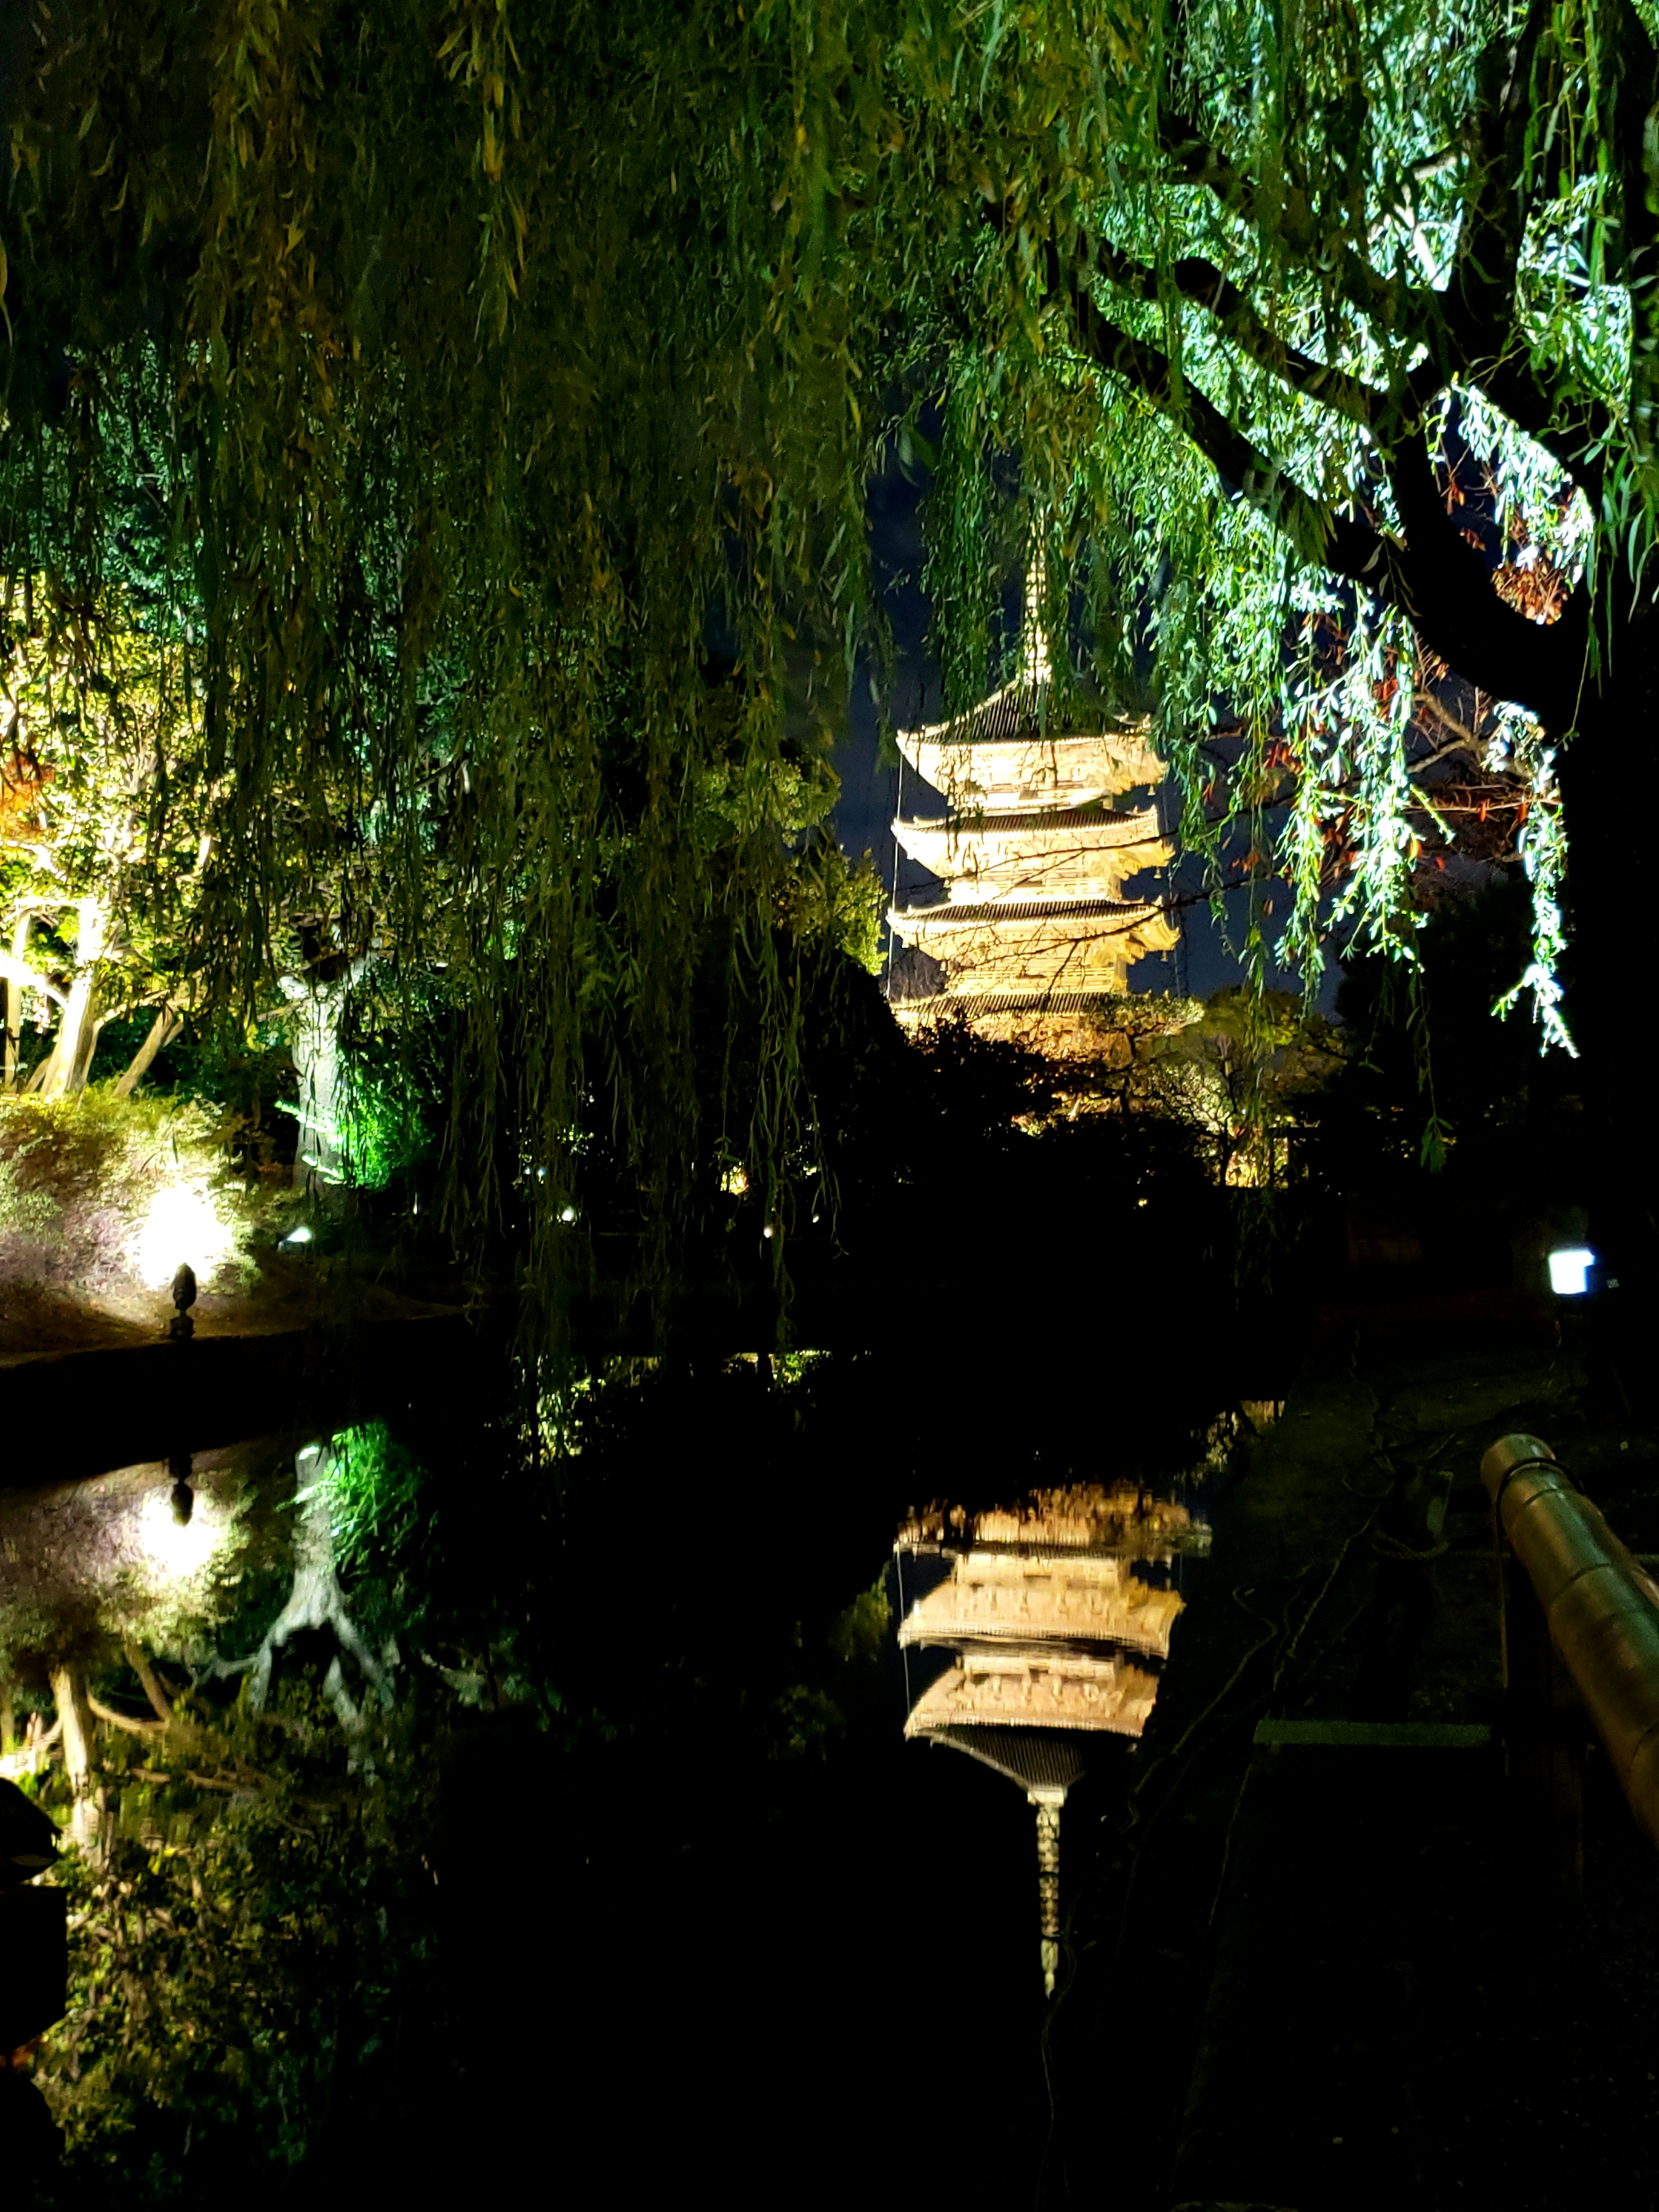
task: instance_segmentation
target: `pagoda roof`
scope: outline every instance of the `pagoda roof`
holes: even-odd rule
[[[1075,805],[1163,780],[1165,767],[1148,743],[1146,723],[1113,722],[1104,716],[1097,728],[1066,727],[1059,716],[1047,717],[1047,687],[1023,682],[1006,686],[971,712],[944,722],[896,732],[900,752],[920,776],[961,812],[1042,811]]]
[[[1021,1557],[1001,1551],[976,1551],[957,1559],[951,1577],[917,1599],[899,1629],[900,1645],[986,1644],[1118,1644],[1162,1657],[1168,1654],[1171,1629],[1184,1604],[1177,1591],[1157,1588],[1135,1574],[1121,1556]]]
[[[1158,1696],[1158,1677],[1134,1659],[1056,1654],[1042,1650],[994,1652],[963,1650],[954,1655],[957,1663],[927,1686],[906,1722],[906,1735],[928,1735],[945,1726],[1025,1727],[1140,1735]]]
[[[974,1015],[1024,1012],[1080,1013],[1121,1003],[1123,994],[1103,987],[1096,990],[1011,990],[975,995],[973,1006]],[[907,1020],[941,1019],[963,1008],[961,996],[946,990],[906,998],[896,995],[890,1002],[896,1017]]]
[[[912,927],[977,927],[1005,921],[1121,918],[1126,927],[1164,912],[1158,902],[1126,902],[1103,896],[1078,897],[1062,893],[1048,896],[942,901],[926,907],[888,910],[888,924],[902,934]]]
[[[895,1551],[993,1552],[1003,1549],[1036,1558],[1085,1552],[1138,1556],[1168,1556],[1176,1550],[1208,1550],[1211,1533],[1177,1498],[1157,1497],[1136,1483],[1091,1481],[1034,1490],[1018,1504],[972,1513],[939,1500],[911,1516],[898,1531]]]
[[[946,1726],[927,1730],[927,1740],[965,1753],[1029,1790],[1066,1792],[1086,1772],[1085,1752],[1076,1734],[1051,1735],[1042,1730],[984,1726]]]
[[[1033,1013],[1063,1015],[1082,1014],[1106,1007],[1121,1007],[1125,994],[1104,987],[1082,989],[1012,989],[975,995],[971,1010],[975,1018],[1000,1014]],[[889,1000],[895,1016],[902,1021],[924,1023],[945,1018],[963,1009],[962,996],[945,989],[908,995],[896,992]],[[1183,1026],[1192,1018],[1171,1016],[1163,1020],[1151,1019],[1140,1024],[1141,1034],[1164,1034]],[[1158,1004],[1152,994],[1138,994],[1134,1000],[1137,1009]]]
[[[994,833],[1021,832],[1031,835],[1058,836],[1071,827],[1115,827],[1140,829],[1157,819],[1156,806],[1114,807],[1103,797],[1039,811],[1000,809],[896,818],[891,824],[892,833],[902,839],[906,831],[934,832],[954,827],[959,836]]]
[[[957,747],[990,742],[1027,741],[1054,742],[1073,737],[1118,736],[1144,743],[1151,719],[1114,716],[1098,710],[1091,716],[1086,707],[1080,720],[1095,726],[1065,730],[1048,711],[1051,685],[1023,675],[993,692],[975,707],[934,723],[898,731],[898,740]]]

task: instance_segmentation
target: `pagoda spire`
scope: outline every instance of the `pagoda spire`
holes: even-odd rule
[[[1020,680],[1033,689],[1047,689],[1052,681],[1052,665],[1043,608],[1047,590],[1047,562],[1040,536],[1034,530],[1026,571],[1020,652]]]
[[[1041,1788],[1028,1792],[1028,1802],[1035,1808],[1036,1822],[1040,1930],[1040,1963],[1046,1996],[1054,1996],[1060,1954],[1060,1822],[1066,1791],[1063,1789]]]

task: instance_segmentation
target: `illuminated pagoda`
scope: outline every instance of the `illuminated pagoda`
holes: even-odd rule
[[[894,1012],[909,1027],[959,1012],[984,1034],[1016,1037],[1060,1054],[1087,1044],[1090,1010],[1127,994],[1132,963],[1174,948],[1178,936],[1164,904],[1126,895],[1129,878],[1170,864],[1174,843],[1159,826],[1158,805],[1118,806],[1117,799],[1160,784],[1165,768],[1147,742],[1147,723],[1097,716],[1093,728],[1050,727],[1051,665],[1037,613],[1042,571],[1034,562],[1029,580],[1020,672],[970,713],[896,735],[904,764],[945,800],[944,815],[895,818],[892,835],[902,853],[945,884],[945,896],[930,904],[889,911],[894,938],[939,965],[943,983],[921,995],[895,994]]]
[[[1161,1663],[1184,1601],[1176,1590],[1156,1586],[1133,1563],[1167,1565],[1177,1553],[1207,1550],[1209,1532],[1182,1507],[1130,1486],[1088,1484],[1034,1492],[1019,1505],[974,1515],[939,1504],[913,1516],[898,1533],[901,1648],[930,1647],[947,1654],[946,1664],[911,1706],[904,1733],[966,1753],[1021,1786],[1036,1814],[1041,1962],[1045,1990],[1052,1995],[1060,1960],[1059,1820],[1068,1791],[1085,1773],[1088,1737],[1105,1734],[1139,1739],[1155,1705]],[[903,1563],[906,1558],[945,1563],[948,1571],[904,1609]]]

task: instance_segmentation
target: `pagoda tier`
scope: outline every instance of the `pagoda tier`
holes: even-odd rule
[[[1129,1659],[1021,1650],[963,1650],[950,1668],[922,1693],[906,1722],[907,1736],[925,1736],[944,1729],[975,1724],[1107,1732],[1139,1737],[1157,1701],[1158,1676]]]
[[[1018,1504],[973,1514],[939,1501],[904,1522],[896,1541],[895,1551],[916,1553],[1018,1552],[1032,1560],[1082,1555],[1172,1559],[1176,1552],[1207,1552],[1211,1531],[1176,1500],[1156,1498],[1134,1484],[1096,1482],[1032,1490]]]
[[[951,902],[967,902],[1021,895],[1121,897],[1126,878],[1146,868],[1167,866],[1173,858],[1173,842],[1159,830],[1155,809],[1116,810],[1095,803],[1041,813],[986,814],[954,820],[893,822],[892,832],[902,850],[931,873],[949,881]]]
[[[1120,1558],[1086,1556],[1055,1559],[974,1552],[956,1559],[951,1577],[918,1600],[899,1628],[900,1644],[957,1644],[985,1642],[1106,1642],[1167,1657],[1171,1629],[1184,1604],[1178,1592],[1153,1588]]]
[[[1045,731],[1039,713],[1040,694],[1027,684],[1010,684],[973,713],[922,729],[898,731],[898,748],[915,771],[958,814],[1026,812],[1033,807],[1079,806],[1163,781],[1164,765],[1146,741],[1146,726],[1138,722],[1097,731]]]
[[[1014,992],[1125,993],[1129,963],[1153,952],[1169,950],[1177,940],[1176,933],[1162,908],[1104,898],[1068,899],[1023,898],[969,902],[951,899],[929,907],[889,913],[890,925],[903,939],[943,964],[952,998]]]

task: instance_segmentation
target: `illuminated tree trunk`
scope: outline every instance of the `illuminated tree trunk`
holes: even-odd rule
[[[3,1075],[0,1081],[0,1091],[9,1093],[15,1090],[21,1045],[22,1009],[25,987],[20,975],[9,972],[4,981],[4,1047]],[[26,912],[14,927],[11,946],[11,960],[15,969],[25,969],[33,916]]]
[[[330,1628],[343,1650],[356,1662],[366,1684],[383,1698],[388,1695],[387,1668],[366,1644],[349,1616],[337,1570],[326,1488],[334,1462],[331,1445],[313,1443],[295,1455],[295,1470],[300,1486],[294,1517],[294,1584],[288,1601],[266,1635],[252,1663],[248,1698],[256,1711],[263,1708],[268,1695],[276,1654],[296,1632]],[[361,1722],[361,1711],[347,1688],[337,1656],[331,1664],[322,1688],[346,1729],[355,1732]]]
[[[171,1042],[183,1024],[181,1017],[167,1006],[157,1013],[149,1032],[128,1066],[113,1087],[117,1097],[130,1097],[143,1079],[160,1052]]]
[[[99,1030],[94,1012],[94,994],[107,932],[107,913],[103,901],[94,894],[76,901],[77,927],[76,974],[61,1009],[57,1038],[35,1086],[44,1098],[64,1096],[84,1090]]]
[[[53,1669],[50,1679],[62,1732],[64,1765],[74,1794],[70,1827],[74,1842],[84,1850],[96,1838],[100,1814],[94,1795],[93,1750],[94,1719],[87,1699],[85,1683],[78,1672],[65,1667]]]
[[[291,1039],[291,1051],[299,1082],[300,1141],[295,1163],[294,1186],[320,1200],[343,1185],[347,1169],[342,1131],[343,1101],[340,1066],[339,1030],[346,993],[364,971],[365,963],[356,961],[343,975],[326,983],[290,976],[281,978],[281,988],[295,1009]]]

